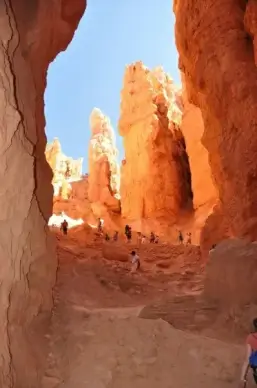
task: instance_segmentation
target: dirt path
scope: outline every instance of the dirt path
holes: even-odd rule
[[[188,283],[184,277],[171,277],[161,272],[154,275],[146,271],[134,276],[130,274],[126,263],[108,262],[102,257],[102,249],[98,246],[78,244],[70,238],[59,242],[58,252],[60,265],[55,293],[55,306],[52,319],[48,365],[43,382],[43,388],[132,388],[178,388],[194,387],[223,388],[234,387],[238,378],[239,366],[242,359],[242,348],[237,346],[174,329],[168,322],[174,321],[176,326],[202,334],[211,323],[206,317],[210,315],[211,307],[203,306],[195,290],[199,289],[199,277],[192,278]],[[183,315],[182,310],[188,309],[191,315],[191,326],[188,322],[188,315]],[[182,303],[181,290],[187,295]],[[180,292],[180,303],[176,297],[176,291]],[[193,295],[189,296],[189,288],[194,290]],[[197,297],[200,304],[194,305]],[[195,287],[191,286],[195,280]]]

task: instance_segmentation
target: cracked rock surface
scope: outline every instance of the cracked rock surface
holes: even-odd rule
[[[49,64],[61,50],[65,49],[70,41],[85,8],[85,0],[59,0],[54,2],[49,0],[5,0],[0,3],[0,117],[0,173],[1,191],[0,212],[1,216],[0,249],[1,270],[0,275],[0,324],[1,330],[0,353],[0,387],[34,388],[39,385],[42,367],[46,352],[46,337],[45,329],[52,303],[52,288],[55,282],[56,262],[52,240],[46,227],[47,222],[52,212],[52,199],[51,172],[44,155],[46,145],[43,96],[46,84],[46,73]]]
[[[209,153],[209,161],[222,208],[221,212],[231,227],[231,236],[246,237],[255,241],[257,237],[257,209],[256,205],[257,185],[257,139],[256,135],[257,117],[257,86],[256,49],[256,1],[228,0],[205,1],[197,0],[174,0],[174,10],[176,17],[176,42],[179,53],[179,61],[181,70],[184,74],[189,101],[198,106],[202,112],[204,123],[204,132],[202,140]]]

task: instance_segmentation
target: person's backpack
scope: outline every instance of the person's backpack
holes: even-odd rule
[[[249,364],[252,369],[256,369],[257,367],[257,351],[252,351],[252,352],[249,358]]]

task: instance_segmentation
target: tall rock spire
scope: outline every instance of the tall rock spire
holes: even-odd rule
[[[94,214],[101,218],[106,211],[120,213],[120,169],[117,160],[117,151],[115,143],[115,134],[108,117],[103,114],[100,109],[94,108],[90,116],[90,121],[91,137],[89,147],[89,189],[88,196],[91,203]]]
[[[69,195],[70,189],[70,183],[81,179],[82,175],[82,171],[83,157],[76,160],[66,156],[62,151],[60,142],[58,138],[54,138],[53,142],[47,144],[45,153],[47,161],[52,169],[53,175],[52,183],[54,188],[54,196],[61,196],[65,199],[67,199]]]
[[[125,153],[121,174],[121,192],[122,212],[124,216],[134,220],[143,219],[164,219],[171,223],[175,221],[177,216],[184,210],[192,209],[192,198],[190,170],[183,136],[180,128],[183,106],[172,80],[159,66],[152,71],[145,67],[142,62],[136,62],[126,68],[121,96],[121,111],[119,125],[119,131],[123,138]]]

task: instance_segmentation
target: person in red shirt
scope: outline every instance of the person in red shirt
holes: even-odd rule
[[[256,317],[253,321],[253,332],[248,335],[246,341],[246,351],[245,360],[242,369],[240,384],[240,386],[245,387],[247,382],[247,376],[249,369],[250,365],[249,364],[249,359],[252,354],[252,353],[257,351],[257,319]],[[256,384],[257,384],[257,368],[253,368],[253,377]]]

